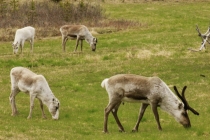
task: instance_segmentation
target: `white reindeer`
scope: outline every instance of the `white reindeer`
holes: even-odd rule
[[[21,50],[21,54],[24,46],[24,43],[27,39],[30,43],[31,47],[31,52],[33,52],[33,48],[35,33],[35,28],[31,27],[32,26],[28,26],[20,29],[17,29],[16,32],[14,41],[12,45],[13,49],[13,53],[16,54],[18,51],[20,45]]]
[[[191,127],[190,121],[187,110],[191,110],[194,114],[198,115],[200,114],[189,106],[185,98],[184,94],[186,87],[186,85],[182,92],[182,97],[179,93],[175,86],[174,88],[178,96],[182,101],[181,103],[178,99],[168,87],[160,78],[156,77],[145,77],[136,75],[128,74],[119,74],[103,80],[101,84],[102,87],[105,88],[108,93],[109,99],[109,105],[105,108],[104,121],[104,132],[107,133],[108,131],[107,126],[108,116],[111,111],[118,125],[120,131],[125,131],[119,120],[117,114],[118,109],[122,101],[123,102],[141,102],[142,104],[137,122],[132,131],[138,131],[139,124],[141,120],[148,105],[151,105],[152,110],[154,114],[159,130],[162,130],[160,123],[159,118],[157,107],[159,107],[171,115],[181,124],[185,127]]]
[[[44,104],[48,107],[49,111],[51,114],[53,119],[57,120],[59,117],[59,108],[60,104],[58,99],[54,96],[44,76],[40,75],[38,75],[34,73],[28,69],[23,67],[14,67],[16,68],[12,68],[10,73],[11,83],[11,93],[9,97],[10,102],[11,104],[12,112],[12,116],[15,116],[18,112],[16,106],[15,100],[15,96],[21,91],[29,94],[30,96],[30,110],[28,118],[29,120],[32,116],[32,112],[34,105],[34,100],[36,97],[40,101],[40,105],[42,112],[42,117],[45,118],[46,118],[43,108],[43,104]]]
[[[89,46],[93,49],[91,50],[94,51],[96,50],[97,38],[93,37],[91,33],[89,31],[87,27],[83,25],[65,25],[61,27],[60,30],[62,37],[62,42],[63,50],[65,53],[65,49],[66,43],[68,39],[68,37],[72,40],[76,40],[76,46],[74,51],[76,51],[79,43],[80,40],[81,42],[81,52],[82,50],[83,40],[87,40],[85,41],[91,45]]]

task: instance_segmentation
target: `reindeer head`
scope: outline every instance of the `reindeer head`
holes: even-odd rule
[[[16,54],[18,51],[18,47],[19,49],[18,41],[17,43],[13,43],[12,45],[13,49],[13,53]]]
[[[90,45],[92,49],[92,51],[95,51],[96,50],[97,38],[95,38],[95,37],[91,40]]]
[[[182,94],[179,93],[175,85],[174,88],[174,89],[177,95],[181,100],[183,104],[179,104],[178,108],[180,112],[180,114],[178,118],[177,117],[177,121],[183,125],[183,126],[187,128],[187,127],[191,127],[190,119],[189,118],[188,114],[188,110],[192,111],[195,115],[199,115],[199,113],[189,106],[189,105],[185,97],[185,91],[187,87],[187,86],[184,87],[182,91]]]
[[[52,100],[52,101],[49,107],[49,111],[51,114],[53,119],[57,120],[59,117],[59,111],[60,103],[58,99],[54,97]]]

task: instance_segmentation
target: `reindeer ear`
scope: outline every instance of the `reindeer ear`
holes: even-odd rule
[[[97,38],[94,37],[93,39],[94,40],[92,41],[97,43]]]

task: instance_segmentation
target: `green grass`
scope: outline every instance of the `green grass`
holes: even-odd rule
[[[63,54],[61,44],[61,37],[43,39],[35,41],[34,53],[30,54],[29,43],[26,41],[23,54],[13,55],[12,52],[11,42],[0,42],[0,88],[1,92],[0,97],[0,139],[71,139],[83,139],[88,140],[109,139],[113,140],[120,139],[142,139],[147,140],[154,139],[169,140],[186,139],[207,139],[210,135],[209,119],[210,113],[210,107],[209,103],[210,99],[209,92],[210,77],[209,73],[210,65],[209,45],[206,51],[198,52],[190,52],[188,48],[198,49],[201,42],[195,29],[195,25],[198,24],[202,33],[206,31],[209,24],[209,2],[145,2],[136,4],[126,3],[114,3],[116,4],[102,3],[111,19],[123,19],[139,21],[142,26],[130,28],[111,33],[94,35],[98,38],[98,43],[96,52],[92,52],[88,44],[84,42],[83,52],[73,53],[75,41],[67,41],[67,52]],[[109,134],[102,134],[103,127],[104,109],[108,103],[108,97],[106,92],[100,85],[102,80],[118,73],[129,73],[138,74],[146,76],[158,76],[168,84],[170,88],[175,84],[180,89],[187,84],[186,96],[191,106],[195,108],[201,115],[196,117],[193,113],[189,112],[192,128],[188,129],[184,129],[174,118],[161,110],[159,110],[161,124],[163,129],[162,133],[158,130],[152,111],[148,108],[142,121],[139,128],[139,132],[133,134],[131,131],[134,126],[137,119],[140,104],[126,103],[119,108],[119,117],[127,133],[119,133],[114,118],[110,114],[108,124]],[[61,101],[60,116],[58,121],[53,121],[46,107],[45,110],[48,119],[41,119],[41,111],[37,99],[31,120],[27,120],[29,109],[29,96],[25,94],[21,93],[16,97],[19,115],[15,117],[10,116],[11,110],[8,99],[10,92],[10,84],[9,71],[16,66],[21,66],[26,67],[39,74],[43,74],[46,78],[54,94]]]

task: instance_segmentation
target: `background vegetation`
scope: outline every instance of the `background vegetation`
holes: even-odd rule
[[[22,2],[17,0],[13,0],[9,1],[1,0],[0,3],[0,13],[1,23],[0,21],[1,32],[8,32],[8,36],[2,35],[0,38],[2,40],[11,40],[16,29],[26,26],[32,26],[36,27],[37,31],[37,35],[39,38],[43,37],[56,36],[61,35],[58,29],[61,25],[68,24],[85,24],[90,25],[97,24],[99,20],[103,18],[103,12],[101,7],[99,4],[91,2],[85,2],[82,0],[77,2],[65,1],[57,3],[50,1],[33,1],[33,0]]]
[[[41,38],[37,35],[35,41],[34,54],[30,53],[29,43],[27,41],[23,50],[23,54],[13,55],[10,41],[0,41],[0,107],[0,139],[73,139],[84,139],[88,140],[109,139],[113,140],[120,139],[159,139],[163,140],[168,139],[172,140],[181,139],[206,139],[210,136],[209,117],[210,113],[209,96],[210,87],[208,86],[210,82],[209,77],[210,61],[209,46],[207,46],[207,50],[199,52],[192,52],[187,49],[190,48],[198,49],[201,42],[195,29],[197,23],[203,33],[206,31],[209,25],[209,1],[179,1],[138,1],[134,3],[133,1],[106,1],[100,2],[100,7],[105,10],[107,18],[103,18],[104,26],[100,26],[92,24],[91,28],[97,32],[93,35],[98,38],[98,43],[96,52],[92,52],[87,43],[84,43],[83,52],[73,53],[75,41],[67,41],[67,53],[62,53],[61,40],[60,35],[52,37]],[[103,127],[104,109],[108,103],[108,97],[106,92],[100,85],[102,80],[118,73],[129,73],[138,74],[146,76],[158,76],[166,82],[170,88],[175,85],[180,89],[187,84],[186,96],[191,106],[195,108],[201,115],[196,117],[193,113],[189,112],[189,116],[191,120],[192,128],[186,129],[176,122],[174,118],[161,110],[159,110],[163,132],[158,131],[152,111],[148,108],[142,121],[139,128],[139,132],[133,134],[131,131],[137,119],[140,104],[126,103],[119,108],[119,117],[127,133],[119,133],[114,118],[110,115],[108,124],[109,134],[102,134]],[[36,100],[34,109],[32,119],[26,120],[29,112],[29,96],[25,94],[21,93],[17,96],[17,106],[19,111],[19,115],[15,117],[10,116],[11,110],[8,99],[10,92],[10,82],[9,71],[16,66],[21,66],[26,67],[39,74],[43,74],[46,78],[52,90],[61,103],[60,114],[60,119],[57,121],[52,120],[49,112],[45,106],[45,109],[48,119],[41,119],[41,112],[38,101]],[[7,36],[8,32],[4,31],[0,35]]]
[[[65,0],[58,2],[53,2],[52,0],[44,1],[41,0],[37,1],[32,0],[28,1],[24,0],[20,1],[16,0],[12,0],[8,1],[4,0],[0,0],[0,16],[1,20],[0,25],[0,41],[9,41],[13,40],[15,31],[20,28],[27,26],[32,26],[36,28],[36,37],[39,39],[45,37],[52,37],[60,35],[60,31],[58,30],[61,26],[65,24],[83,24],[87,26],[91,29],[91,27],[97,28],[96,27],[100,28],[99,33],[112,32],[118,31],[122,28],[128,28],[131,26],[140,25],[137,22],[124,19],[109,20],[107,17],[108,13],[106,14],[104,9],[101,7],[100,2],[94,1],[86,1],[82,0],[74,1]],[[8,32],[5,36],[4,32]]]

